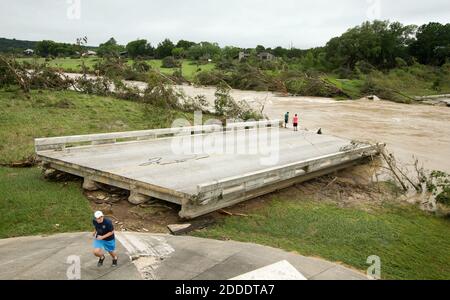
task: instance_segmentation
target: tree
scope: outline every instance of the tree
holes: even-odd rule
[[[418,61],[423,64],[429,64],[441,66],[450,58],[450,23],[444,25],[439,23],[430,23],[420,27],[417,32],[415,41],[411,45],[409,50],[412,55],[417,58]]]
[[[172,51],[172,56],[179,59],[179,58],[183,58],[185,55],[185,49],[180,47],[176,47],[178,48],[173,48]]]
[[[176,48],[184,48],[182,49],[187,50],[191,47],[196,45],[196,43],[194,42],[189,41],[185,40],[181,40],[176,44]]]
[[[107,42],[100,44],[98,50],[97,49],[97,54],[102,57],[109,56],[118,56],[121,52],[125,50],[125,47],[121,45],[118,45],[116,40],[112,37]]]
[[[38,55],[45,57],[52,55],[56,46],[56,43],[53,41],[48,40],[44,40],[39,42],[36,44],[36,50]]]
[[[408,49],[413,40],[416,27],[413,25],[405,26],[397,22],[391,23],[388,21],[375,21],[371,22],[366,22],[359,26],[350,29],[339,37],[334,38],[329,41],[325,48],[327,60],[329,60],[334,68],[345,67],[349,69],[353,69],[358,61],[365,61],[378,68],[383,68],[387,69],[396,67],[396,58],[398,57],[408,61],[410,60]]]
[[[78,46],[65,43],[59,43],[49,40],[45,40],[38,42],[36,45],[36,50],[39,55],[44,57],[53,56],[68,56],[73,55],[77,52],[77,47]]]
[[[280,46],[276,47],[272,52],[275,56],[279,57],[283,57],[287,56],[288,52],[288,50]]]
[[[189,48],[187,54],[189,58],[194,60],[198,60],[202,58],[213,58],[221,54],[221,49],[217,43],[203,42]]]
[[[181,62],[176,59],[172,56],[168,56],[162,59],[162,68],[176,68],[181,67]]]
[[[264,51],[266,50],[264,46],[260,45],[258,45],[255,49],[258,54],[262,52],[266,52]]]
[[[158,46],[156,49],[156,57],[160,59],[167,57],[172,55],[172,51],[175,47],[175,46],[169,39],[165,39],[165,40],[158,44]]]
[[[136,40],[128,43],[126,47],[129,56],[133,58],[139,57],[152,56],[154,53],[154,48],[145,39],[139,39],[141,40]]]
[[[221,52],[222,58],[230,60],[238,57],[241,50],[240,48],[229,46],[227,46],[223,48]]]

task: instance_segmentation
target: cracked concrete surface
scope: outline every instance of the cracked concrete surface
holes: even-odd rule
[[[340,265],[315,258],[311,258],[269,247],[254,244],[229,241],[223,241],[204,239],[187,236],[175,236],[160,234],[122,232],[117,234],[117,244],[119,256],[119,266],[115,268],[111,267],[111,258],[107,258],[103,267],[96,267],[97,260],[91,253],[92,237],[90,233],[75,233],[47,236],[25,237],[0,240],[0,279],[54,279],[63,280],[67,279],[67,272],[72,265],[66,261],[71,256],[78,256],[80,260],[80,274],[82,280],[109,280],[113,279],[136,280],[140,279],[181,280],[224,280],[236,277],[285,260],[290,264],[306,278],[312,280],[340,280],[344,279],[355,280],[367,279],[365,275]]]

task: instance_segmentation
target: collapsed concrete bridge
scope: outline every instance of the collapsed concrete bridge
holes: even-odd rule
[[[306,131],[295,132],[289,129],[282,128],[282,122],[277,120],[246,123],[233,123],[226,126],[208,125],[139,131],[45,138],[35,139],[35,148],[38,159],[42,161],[46,167],[76,175],[84,178],[83,188],[94,189],[97,182],[125,189],[130,191],[129,202],[136,204],[143,203],[152,197],[181,205],[181,210],[179,214],[182,218],[190,219],[302,182],[352,166],[378,154],[380,150],[380,145],[356,144],[350,141],[332,136],[320,135]]]

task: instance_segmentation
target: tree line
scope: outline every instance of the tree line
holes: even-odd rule
[[[167,57],[178,59],[204,60],[213,59],[217,62],[237,58],[241,50],[253,55],[263,52],[269,52],[288,63],[298,63],[308,69],[313,69],[321,71],[334,71],[380,69],[389,69],[418,62],[422,64],[440,66],[446,63],[450,57],[450,23],[442,24],[434,22],[423,25],[419,27],[415,25],[404,25],[398,22],[382,21],[375,21],[364,23],[349,30],[340,36],[331,39],[325,46],[306,50],[293,48],[289,49],[281,47],[267,48],[261,45],[250,49],[245,49],[229,46],[221,48],[217,43],[209,42],[196,42],[181,40],[176,43],[167,38],[155,46],[145,39],[134,40],[125,45],[120,45],[113,37],[101,44],[95,49],[100,57],[125,55],[131,58],[150,58],[163,59]],[[42,41],[36,43],[35,49],[37,54],[44,57],[53,56],[77,56],[87,47],[77,44],[59,43],[52,41]]]

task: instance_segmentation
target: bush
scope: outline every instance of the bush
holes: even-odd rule
[[[214,106],[216,114],[222,115],[228,118],[237,118],[245,121],[248,120],[258,120],[262,118],[261,114],[258,113],[251,108],[246,101],[237,102],[231,97],[230,92],[230,88],[226,84],[222,83],[217,88],[215,93],[215,97]]]
[[[151,67],[150,65],[143,60],[139,60],[138,59],[134,60],[132,67],[136,72],[143,73],[150,71]]]
[[[272,77],[258,68],[251,65],[247,63],[242,63],[237,66],[230,75],[230,78],[228,82],[231,87],[244,90],[267,91],[271,90],[271,87],[276,86],[276,83],[274,82]]]
[[[436,197],[436,201],[441,204],[450,207],[450,175],[444,172],[438,171],[433,171],[426,179],[426,184],[428,191]]]
[[[437,194],[436,201],[439,203],[446,206],[450,207],[450,187],[445,187],[442,192],[438,195]]]
[[[359,60],[355,65],[355,68],[358,74],[368,74],[375,70],[376,70],[376,68],[368,62],[363,60]]]
[[[396,62],[396,66],[399,68],[407,67],[408,66],[407,62],[403,59],[399,57],[396,57],[395,60]]]
[[[216,68],[222,70],[228,70],[232,69],[235,65],[232,59],[222,58],[224,59],[219,60],[216,64]]]
[[[0,57],[0,88],[7,87],[11,85],[16,84],[16,78],[13,71],[14,68],[19,70],[20,72],[24,72],[23,71],[15,60],[10,59],[6,57]]]
[[[94,68],[98,73],[100,75],[108,77],[114,79],[135,80],[142,81],[146,81],[146,73],[151,69],[146,63],[142,61],[138,61],[134,62],[132,67],[129,66],[124,59],[116,57],[107,57],[101,60],[100,60],[95,63]]]
[[[169,57],[165,57],[162,61],[162,68],[176,68],[181,67],[181,61],[180,61],[176,59],[172,56],[167,56]]]
[[[309,72],[310,74],[299,73],[295,72],[287,72],[282,75],[287,92],[295,95],[304,96],[331,97],[347,97],[349,96],[339,88],[332,83],[322,79],[321,75],[314,72]]]
[[[217,70],[214,70],[210,71],[204,71],[198,72],[195,76],[194,81],[196,84],[208,86],[206,85],[212,85],[216,86],[225,81],[227,81],[227,77],[224,72]]]
[[[182,109],[185,111],[196,111],[209,112],[208,108],[209,104],[206,98],[206,96],[202,95],[198,95],[194,97],[188,97],[183,101],[182,105]]]

